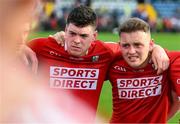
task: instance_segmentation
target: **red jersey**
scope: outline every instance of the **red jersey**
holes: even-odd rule
[[[67,103],[70,109],[74,114],[75,117],[77,113],[86,117],[86,119],[81,119],[90,122],[95,119],[95,114],[97,107],[102,86],[103,83],[106,77],[106,73],[111,61],[113,60],[113,55],[111,50],[105,46],[102,42],[98,41],[94,41],[88,51],[87,55],[80,57],[75,57],[68,54],[64,49],[64,47],[62,47],[56,43],[53,38],[40,38],[34,40],[29,43],[30,48],[36,53],[38,60],[39,65],[38,72],[48,82],[44,82],[50,89],[54,91],[58,94],[60,91],[67,92],[79,99],[89,107],[93,110],[94,113],[92,117],[89,116],[84,113],[80,106],[77,106],[73,103],[77,101],[71,103]],[[59,99],[59,102],[63,101],[63,99]]]
[[[173,51],[174,52],[169,52],[168,55],[170,59],[169,75],[170,80],[172,85],[173,90],[176,92],[179,98],[179,102],[180,100],[180,51],[177,52]]]
[[[153,63],[149,62],[149,63],[145,68],[139,69],[134,69],[129,66],[122,57],[119,57],[112,65],[110,69],[109,76],[112,85],[113,101],[113,113],[111,121],[113,123],[162,123],[167,121],[167,117],[169,105],[169,94],[170,89],[168,80],[170,79],[168,75],[168,71],[166,71],[159,75],[156,74],[156,70],[154,70],[154,66]],[[177,64],[172,64],[169,71],[176,70],[176,73],[172,72],[171,75],[176,75],[176,77],[172,77],[173,79],[171,80],[176,80],[176,90],[180,89],[178,83],[180,74],[179,69],[177,70],[175,66],[179,66],[180,62],[171,61],[171,62],[175,62]],[[170,53],[171,59],[172,60],[176,58],[175,54],[172,57]]]

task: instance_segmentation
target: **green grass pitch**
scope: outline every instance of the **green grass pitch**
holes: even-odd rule
[[[103,118],[105,122],[108,122],[111,116],[112,112],[112,97],[111,86],[109,82],[110,81],[106,81],[103,86],[100,98],[97,114]],[[155,43],[160,45],[165,48],[169,50],[180,50],[180,33],[153,33],[152,36],[153,40],[154,38]],[[105,41],[110,41],[117,42],[119,39],[117,34],[107,33],[99,33],[98,39]],[[35,32],[30,35],[29,39],[40,37],[46,37],[51,34],[56,33],[54,32]],[[169,124],[172,123],[180,123],[180,113],[179,111],[173,118],[168,121]]]

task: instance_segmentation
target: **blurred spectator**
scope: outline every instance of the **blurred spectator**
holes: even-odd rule
[[[141,19],[147,22],[148,22],[148,18],[149,20],[148,15],[148,14],[144,7],[145,6],[138,5],[135,11],[133,12],[132,13],[132,17],[136,17]]]
[[[163,28],[163,23],[162,19],[158,18],[156,24],[157,22],[156,27],[156,31],[159,32],[163,32],[164,28],[163,30],[164,26]]]
[[[91,0],[74,0],[75,2],[74,3],[74,7],[76,7],[80,5],[92,6],[91,5]]]
[[[175,32],[180,32],[180,7],[176,9],[174,13],[174,15],[170,20],[172,24],[173,30]]]
[[[50,22],[49,26],[50,24],[50,29],[52,30],[56,30],[58,27],[58,23],[57,25],[58,22],[55,12],[53,11],[50,16],[49,19],[49,24]]]
[[[140,18],[149,23],[150,26],[153,32],[156,28],[157,17],[157,13],[153,6],[152,7],[151,3],[144,2],[146,1],[144,0],[137,0],[138,4],[136,9],[133,13],[132,11],[132,17],[136,17]]]
[[[172,31],[172,27],[173,29],[171,21],[169,18],[164,18],[163,21],[163,30],[167,32],[168,32]]]
[[[62,8],[62,16],[58,18],[58,30],[60,31],[61,30],[65,30],[66,20],[68,16],[70,9],[64,8]]]
[[[55,0],[42,0],[42,1],[44,5],[44,11],[47,16],[50,17],[51,14],[53,13],[55,4]]]
[[[55,10],[55,1],[53,0],[43,0],[43,8],[40,15],[40,29],[47,30],[57,30],[58,26],[58,20]]]

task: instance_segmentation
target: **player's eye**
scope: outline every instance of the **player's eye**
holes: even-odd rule
[[[84,39],[88,37],[88,35],[86,34],[81,34],[80,36]]]
[[[137,48],[141,47],[141,44],[139,43],[134,43],[134,46]]]
[[[129,48],[130,45],[128,44],[122,44],[122,47],[125,48]]]
[[[71,36],[75,36],[77,34],[73,32],[69,32],[69,33]]]

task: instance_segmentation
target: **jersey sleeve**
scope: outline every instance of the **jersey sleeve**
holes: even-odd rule
[[[120,52],[120,45],[118,43],[112,42],[105,42],[106,47],[107,47],[112,50],[114,54],[116,54]]]
[[[116,58],[122,57],[122,55],[119,43],[111,42],[105,42],[105,44],[104,42],[105,46],[111,50],[113,54],[113,60],[118,59]]]
[[[172,59],[170,56],[171,63],[169,68],[170,72],[169,70],[170,79],[172,83],[172,87],[178,96],[180,102],[180,52],[177,52],[175,58]]]
[[[41,49],[49,39],[50,38],[36,38],[38,39],[34,39],[28,42],[27,44],[28,48],[29,46],[36,54],[39,53],[39,52]]]

